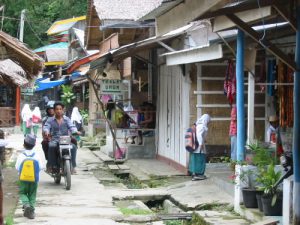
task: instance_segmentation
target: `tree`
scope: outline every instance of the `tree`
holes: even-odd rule
[[[22,9],[26,9],[26,16],[24,34],[24,43],[28,44],[32,49],[48,44],[48,37],[45,33],[54,21],[85,15],[87,7],[87,0],[50,0],[46,1],[34,0],[2,0],[0,4],[5,6],[5,17],[4,22],[3,31],[8,33],[14,37],[18,37],[19,26],[20,22],[19,20]]]

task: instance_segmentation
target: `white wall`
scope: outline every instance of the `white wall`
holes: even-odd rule
[[[176,162],[186,167],[186,151],[184,147],[184,134],[189,125],[189,102],[190,80],[188,75],[184,76],[180,67],[178,66],[172,66],[168,67],[165,65],[161,65],[159,71],[158,116],[158,133],[157,137],[158,149],[158,154]]]

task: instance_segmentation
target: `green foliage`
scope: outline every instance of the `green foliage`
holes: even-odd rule
[[[5,5],[5,16],[10,18],[5,18],[4,21],[3,31],[8,33],[14,37],[18,37],[19,21],[22,9],[26,9],[25,17],[26,16],[24,28],[24,42],[34,49],[42,46],[48,44],[48,38],[45,32],[48,30],[52,23],[58,20],[66,19],[78,16],[86,15],[87,4],[87,0],[50,0],[46,1],[34,0],[2,0],[0,5]]]
[[[125,215],[147,215],[152,214],[152,212],[148,210],[136,208],[120,208],[120,211]]]
[[[258,178],[257,176],[257,180],[261,185],[259,188],[259,190],[263,190],[266,195],[273,195],[277,193],[277,187],[275,187],[276,182],[280,179],[281,175],[281,173],[280,171],[276,172],[275,169],[274,164],[272,164],[266,167],[261,167],[260,170]]]
[[[239,176],[240,179],[242,183],[244,183],[247,188],[251,189],[255,189],[254,176],[256,176],[255,172],[252,170],[248,169],[246,170],[242,170]]]
[[[67,85],[61,85],[63,94],[61,96],[63,103],[67,106],[73,105],[72,104],[76,98],[75,94],[74,94],[71,86]]]
[[[9,213],[4,219],[5,223],[5,225],[13,225],[14,223],[13,212]]]
[[[83,122],[85,125],[88,124],[89,116],[88,110],[82,109],[84,110],[80,110],[80,113],[82,117],[83,121]]]
[[[248,145],[248,146],[253,154],[253,163],[254,165],[259,167],[272,164],[273,163],[275,163],[275,159],[273,158],[271,154],[268,150],[268,149],[264,147],[257,141],[256,142]]]
[[[170,225],[185,225],[186,223],[185,224],[183,220],[167,220],[163,222],[165,223],[163,224]]]

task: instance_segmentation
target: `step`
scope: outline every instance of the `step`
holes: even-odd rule
[[[274,219],[270,218],[253,224],[251,225],[275,225],[279,224],[279,220]]]
[[[102,160],[105,164],[106,163],[114,162],[114,159],[110,157],[101,151],[93,151],[92,153]]]
[[[201,217],[204,221],[211,225],[246,225],[251,223],[240,216],[239,216],[228,211],[218,211],[205,210],[201,211],[196,211],[196,214]]]
[[[113,165],[108,165],[108,168],[111,170],[116,171],[114,170],[119,170],[119,169],[118,165],[117,165],[111,164]]]

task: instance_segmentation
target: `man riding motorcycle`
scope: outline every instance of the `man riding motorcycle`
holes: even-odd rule
[[[64,116],[64,104],[57,101],[54,105],[54,117],[48,118],[43,128],[44,133],[47,138],[51,141],[49,141],[48,162],[49,167],[48,170],[50,173],[52,168],[59,168],[59,162],[57,162],[58,155],[59,137],[62,136],[67,136],[71,134],[75,134],[80,135],[76,127],[67,116]],[[77,146],[73,144],[72,145],[71,154],[71,158],[72,166],[73,170],[72,173],[76,173],[75,166],[76,168],[76,160]]]
[[[42,144],[42,148],[45,156],[45,159],[48,160],[48,149],[49,141],[47,137],[45,135],[43,131],[43,128],[48,118],[50,118],[54,116],[54,101],[48,101],[46,108],[46,115],[42,120],[42,132],[43,140],[41,144]]]

